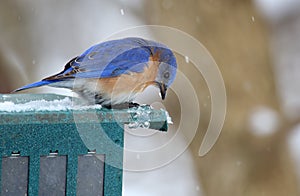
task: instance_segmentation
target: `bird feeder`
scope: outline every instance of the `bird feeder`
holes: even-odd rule
[[[101,108],[97,106],[75,106],[69,104],[74,102],[73,98],[50,94],[12,94],[8,95],[0,95],[0,194],[4,196],[27,195],[31,196],[64,195],[89,195],[122,196],[123,149],[124,143],[124,124],[137,126],[146,124],[149,128],[167,132],[167,124],[168,114],[162,110],[155,110],[149,107],[143,107],[117,110]],[[147,118],[145,123],[145,114]]]

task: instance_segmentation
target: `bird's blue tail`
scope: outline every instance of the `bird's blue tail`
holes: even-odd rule
[[[44,80],[30,84],[26,85],[15,90],[12,92],[16,92],[28,89],[42,86],[47,85],[58,81],[48,80]]]

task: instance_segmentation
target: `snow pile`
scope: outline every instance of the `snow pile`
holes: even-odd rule
[[[169,124],[173,124],[172,118],[171,117],[168,112],[168,111],[161,109],[161,110],[165,111],[165,112],[167,119],[167,123]]]
[[[68,97],[65,97],[67,98],[61,99],[48,101],[43,99],[39,100],[31,101],[24,103],[19,103],[17,104],[11,101],[8,101],[0,102],[0,111],[3,112],[18,112],[39,111],[59,111],[76,110],[97,109],[101,109],[101,105],[74,105],[74,101],[72,101],[72,99]]]

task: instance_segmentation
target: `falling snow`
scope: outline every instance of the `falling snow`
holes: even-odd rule
[[[186,63],[189,63],[189,57],[187,56],[185,56],[185,59]]]
[[[122,15],[124,15],[125,14],[123,9],[120,9],[121,16]]]

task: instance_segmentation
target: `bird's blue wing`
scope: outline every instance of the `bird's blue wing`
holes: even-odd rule
[[[81,55],[76,58],[72,59],[65,67],[63,71],[53,77],[45,78],[48,79],[61,79],[70,77],[87,78],[102,78],[113,77],[118,76],[125,73],[134,72],[142,72],[147,64],[151,55],[151,51],[148,47],[141,43],[141,39],[137,38],[126,38],[128,39],[115,40],[106,42],[93,46],[87,50]]]
[[[80,71],[76,73],[76,77],[89,78],[102,78],[113,77],[118,76],[125,73],[134,72],[142,72],[149,61],[150,53],[146,48],[138,47],[140,48],[132,48],[126,47],[128,48],[123,48],[124,50],[113,51],[107,50],[109,51],[99,51],[97,54],[95,51],[91,51],[92,54],[94,54],[92,58],[89,58],[89,54],[83,57],[81,57],[82,59],[78,66]]]

